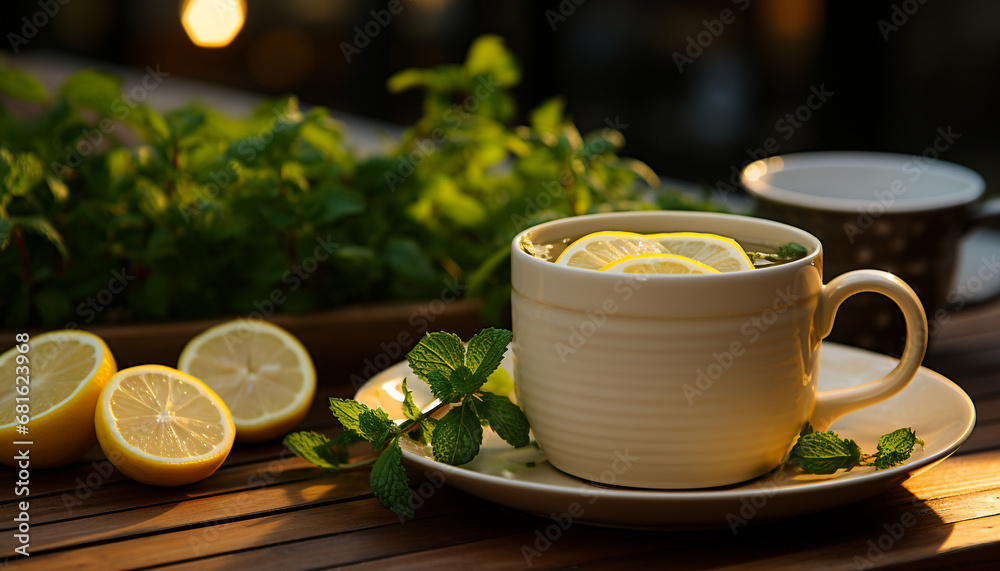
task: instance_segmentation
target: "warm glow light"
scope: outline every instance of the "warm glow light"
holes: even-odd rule
[[[246,14],[246,7],[245,0],[184,0],[181,9],[181,21],[184,28],[193,43],[201,47],[223,47],[231,43],[243,26]]]
[[[744,177],[749,181],[754,181],[767,173],[767,166],[765,162],[761,161],[756,161],[746,167],[744,171]]]

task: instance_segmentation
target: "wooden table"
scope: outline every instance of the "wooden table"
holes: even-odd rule
[[[404,523],[379,505],[369,491],[367,469],[327,476],[274,444],[238,445],[218,473],[198,484],[174,489],[149,487],[125,479],[99,457],[60,470],[32,472],[30,490],[30,557],[10,556],[4,569],[142,568],[163,566],[172,569],[308,569],[361,566],[376,568],[501,569],[526,567],[522,546],[532,546],[551,520],[514,511],[443,486],[423,504],[414,520]],[[960,311],[943,327],[925,364],[959,383],[975,400],[979,416],[977,429],[958,453],[938,466],[881,495],[858,504],[797,519],[730,530],[667,532],[627,531],[572,525],[541,555],[530,560],[531,567],[625,568],[638,564],[684,568],[750,567],[771,569],[901,567],[918,569],[970,565],[996,569],[1000,556],[1000,303]],[[1,490],[4,555],[13,555],[15,503],[13,469],[3,468],[4,480],[10,484]],[[344,382],[320,395],[305,425],[332,434],[337,430],[326,408],[326,396],[348,396],[353,390]],[[904,519],[913,524],[888,550],[870,551],[889,526]]]

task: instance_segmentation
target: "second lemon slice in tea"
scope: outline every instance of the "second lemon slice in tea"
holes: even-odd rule
[[[645,239],[656,242],[665,253],[673,254],[686,257],[712,267],[721,272],[728,272],[754,269],[753,263],[739,244],[731,238],[714,234],[690,232],[677,232],[645,235]]]
[[[281,437],[302,420],[312,403],[316,385],[316,375],[312,359],[303,345],[289,332],[273,324],[257,320],[238,319],[212,327],[192,339],[182,351],[177,368],[200,379],[217,392],[230,409],[237,432],[237,439],[242,442],[257,442]]]
[[[175,369],[158,365],[145,365],[122,370],[115,374],[101,392],[94,420],[98,440],[106,456],[124,475],[143,483],[165,486],[177,486],[193,483],[210,476],[223,462],[232,448],[235,431],[229,412],[222,400],[201,381]]]
[[[670,254],[643,254],[624,257],[601,268],[602,272],[617,273],[642,274],[706,274],[719,273],[719,271],[703,263],[681,256]]]

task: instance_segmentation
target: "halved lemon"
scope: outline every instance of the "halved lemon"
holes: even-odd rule
[[[561,253],[554,263],[559,265],[598,270],[615,261],[628,256],[652,253],[667,253],[665,249],[656,242],[648,239],[643,235],[629,232],[611,231],[604,231],[590,234],[576,240]]]
[[[108,459],[126,476],[144,483],[163,486],[178,486],[197,482],[213,474],[227,457],[233,445],[235,430],[230,414],[222,399],[201,381],[181,371],[160,365],[143,365],[122,370],[113,376],[101,392],[94,421],[100,445]]]
[[[30,337],[26,352],[19,351],[22,342],[0,355],[0,462],[10,466],[17,466],[16,454],[27,449],[31,467],[48,468],[63,466],[76,460],[97,443],[93,420],[95,407],[101,390],[117,369],[111,352],[102,339],[91,333],[75,330],[58,330]],[[18,426],[27,418],[26,432],[18,432]],[[31,442],[30,445],[17,445],[13,442]]]
[[[728,272],[754,269],[753,263],[739,244],[733,239],[715,234],[688,232],[677,232],[645,235],[645,239],[654,241],[661,246],[664,252],[686,257],[712,267],[721,272]]]
[[[273,324],[258,320],[238,319],[212,327],[192,339],[183,349],[177,368],[200,379],[218,393],[231,411],[238,438],[241,442],[257,442],[281,437],[301,421],[312,403],[316,385],[316,374],[312,360],[307,350],[291,333]]]
[[[720,273],[715,268],[683,256],[671,254],[644,254],[624,257],[601,268],[601,271],[613,273],[644,274],[701,274]]]

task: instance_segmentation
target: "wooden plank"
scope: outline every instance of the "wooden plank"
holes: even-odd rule
[[[30,503],[31,522],[35,525],[133,509],[255,489],[270,485],[277,485],[320,477],[324,472],[289,452],[279,459],[235,467],[231,469],[221,470],[211,477],[198,483],[183,487],[165,488],[149,486],[129,480],[105,486],[98,480],[93,480],[98,486],[85,486],[73,492],[31,498]],[[0,506],[0,531],[14,528],[12,517],[17,506],[12,503]]]
[[[480,509],[415,520],[402,525],[394,524],[313,538],[191,561],[165,567],[172,571],[209,569],[278,568],[288,571],[295,569],[313,569],[331,566],[339,566],[366,560],[462,544],[510,533],[523,525],[518,515],[508,518],[500,506],[485,506]],[[477,523],[469,525],[473,517]]]
[[[131,481],[116,470],[109,472],[110,464],[97,446],[77,463],[63,468],[44,470],[33,470],[31,482],[32,499],[53,495],[87,495],[86,490]],[[270,442],[250,444],[237,442],[221,468],[209,481],[224,473],[227,469],[285,458],[288,452],[278,439]],[[296,430],[314,430],[330,436],[340,433],[340,428],[330,414],[327,401],[325,397],[314,406],[315,422],[308,422],[308,417]],[[20,499],[14,495],[13,487],[5,487],[0,490],[0,510],[3,504],[15,503]],[[15,471],[3,465],[0,469],[0,475],[8,475],[12,478]],[[358,448],[360,454],[369,447]]]
[[[897,541],[884,531],[865,540],[829,546],[823,549],[804,551],[792,548],[788,545],[770,546],[771,556],[755,557],[764,548],[748,552],[743,545],[729,545],[723,550],[707,548],[699,550],[696,557],[691,557],[691,551],[666,553],[659,552],[611,557],[578,565],[579,570],[613,570],[647,564],[662,564],[666,557],[679,568],[729,570],[758,569],[798,571],[804,569],[822,569],[830,571],[853,571],[878,567],[898,566],[903,569],[921,569],[962,568],[964,562],[987,561],[991,563],[981,568],[994,568],[1000,553],[1000,517],[962,521],[954,526],[908,531]],[[820,533],[828,527],[811,527],[815,533]],[[877,543],[881,540],[889,549],[881,549]]]
[[[862,511],[844,517],[815,520],[816,525],[788,524],[761,526],[757,531],[725,540],[726,550],[717,549],[723,540],[673,547],[668,551],[659,551],[610,557],[579,565],[578,569],[617,569],[636,566],[669,559],[673,565],[687,569],[749,569],[794,570],[814,568],[852,570],[916,561],[926,557],[940,557],[941,564],[947,564],[949,552],[958,554],[970,549],[986,549],[995,552],[1000,545],[1000,516],[977,517],[975,512],[966,513],[965,519],[952,523],[942,523],[937,513],[931,510],[913,509],[872,514]]]
[[[785,554],[728,565],[717,569],[752,569],[795,570],[820,567],[831,570],[854,570],[892,564],[907,566],[912,562],[933,558],[938,566],[953,566],[970,551],[983,551],[993,555],[1000,553],[1000,517],[994,517],[966,520],[947,527],[918,529],[906,532],[897,540],[887,531],[871,536],[863,542],[857,541],[820,550]],[[879,541],[889,549],[881,549]]]
[[[368,470],[358,470],[341,474],[218,496],[205,497],[71,520],[40,525],[32,527],[32,550],[38,553],[50,550],[146,534],[161,533],[167,530],[196,526],[203,526],[312,505],[328,504],[370,495]]]
[[[339,566],[340,569],[472,569],[486,571],[525,568],[539,569],[574,566],[615,554],[636,554],[661,548],[664,544],[681,547],[681,538],[692,538],[691,532],[667,533],[603,529],[577,525],[550,535],[554,540],[545,539],[546,527],[555,523],[536,517],[538,522],[512,534],[448,547],[419,551],[402,555],[380,557],[356,564]],[[682,568],[671,555],[662,555],[652,560],[645,559],[643,563],[653,563],[652,569]],[[723,545],[727,536],[716,532],[700,532],[701,537],[712,536],[718,538],[716,546]],[[616,569],[633,568],[627,562]]]
[[[903,483],[901,493],[925,499],[944,497],[1000,487],[1000,450],[989,451],[951,457],[929,470]],[[894,495],[898,492],[891,492],[887,496]]]
[[[982,541],[1000,542],[1000,530],[994,528],[1000,521],[996,490],[987,490],[951,499],[901,504],[888,509],[865,503],[787,521],[741,528],[735,535],[729,529],[670,533],[605,530],[577,525],[564,530],[553,528],[554,522],[539,517],[533,529],[475,543],[369,561],[364,566],[382,568],[457,568],[474,565],[476,569],[501,569],[526,566],[543,567],[579,565],[586,569],[589,562],[597,560],[596,568],[628,568],[668,562],[678,568],[709,568],[733,563],[735,553],[756,568],[771,568],[773,562],[791,569],[813,568],[843,561],[854,565],[853,554],[859,553],[864,557],[868,539],[879,540],[888,524],[892,530],[903,529],[907,544],[925,548],[933,544],[941,546],[956,525],[968,531],[965,542]],[[987,533],[976,531],[981,524],[986,521]],[[946,549],[964,547],[961,542]]]
[[[993,543],[983,545],[971,544],[966,547],[962,547],[939,553],[929,554],[919,559],[913,559],[880,567],[880,569],[889,569],[911,571],[950,569],[995,569],[1000,559],[1000,545]]]
[[[94,488],[129,482],[131,481],[115,469],[109,474],[110,463],[101,455],[95,455],[88,462],[57,469],[32,471],[31,488],[33,499],[50,495],[75,494],[78,489]],[[279,443],[265,443],[267,444],[236,445],[218,473],[227,469],[247,464],[274,459],[279,457],[283,448]],[[0,504],[16,502],[12,487],[0,489]],[[3,467],[0,474],[14,474],[12,469]],[[158,488],[149,487],[152,491]]]
[[[448,499],[445,493],[420,508],[415,519],[402,524],[397,516],[369,497],[329,505],[315,506],[283,513],[199,526],[76,548],[32,555],[27,569],[128,569],[186,562],[196,569],[211,568],[232,568],[227,563],[231,561],[250,568],[268,568],[261,562],[273,560],[275,555],[263,547],[273,546],[277,553],[284,553],[288,545],[308,544],[312,537],[322,542],[357,531],[385,527],[389,532],[377,535],[383,538],[398,536],[415,526],[419,529],[422,520],[435,518],[444,514],[457,514],[455,527],[472,531],[476,528],[467,524],[470,512],[493,509],[487,504],[459,493]],[[289,569],[296,568],[295,561],[303,559],[298,555],[278,562],[273,568]],[[316,550],[315,558],[328,559],[332,556],[328,543]],[[366,543],[363,548],[380,548]],[[228,557],[212,557],[222,553]],[[413,542],[411,548],[421,545]]]

